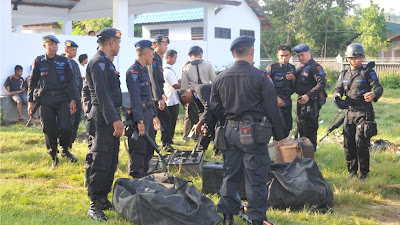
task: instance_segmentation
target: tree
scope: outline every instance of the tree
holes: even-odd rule
[[[378,53],[383,49],[389,46],[389,43],[385,40],[387,40],[387,35],[388,31],[386,21],[385,23],[384,9],[380,9],[378,5],[374,4],[373,0],[370,0],[370,7],[361,10],[362,14],[359,23],[361,24],[355,28],[360,35],[360,37],[356,39],[357,42],[361,42],[363,45],[367,54],[368,55],[374,57],[378,56]]]

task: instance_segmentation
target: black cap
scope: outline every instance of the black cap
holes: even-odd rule
[[[192,46],[189,50],[188,55],[190,56],[194,51],[203,53],[203,49],[199,46]]]
[[[47,36],[43,36],[42,38],[44,42],[49,43],[51,42],[60,43],[59,41],[55,36],[51,35],[45,35]]]
[[[78,46],[75,42],[70,40],[66,40],[64,43],[64,46],[67,47],[78,47]]]
[[[155,43],[148,40],[142,40],[140,41],[135,43],[135,47],[138,48],[149,48],[153,50],[155,49]]]
[[[297,52],[297,53],[301,52],[305,52],[310,50],[310,48],[307,44],[301,43],[303,44],[300,44],[294,47],[293,50]]]
[[[167,36],[163,35],[159,34],[161,35],[157,35],[154,37],[155,41],[160,42],[164,42],[169,44],[170,42],[169,38]]]
[[[232,42],[230,49],[230,51],[232,51],[236,48],[242,46],[254,46],[255,38],[250,36],[241,36],[237,38]]]
[[[121,37],[121,33],[118,29],[110,27],[105,27],[107,28],[104,28],[98,32],[96,36],[99,37],[103,37],[116,38],[120,39]]]

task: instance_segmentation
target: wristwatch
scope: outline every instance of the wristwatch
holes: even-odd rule
[[[137,122],[143,124],[145,122],[142,120],[140,120]]]

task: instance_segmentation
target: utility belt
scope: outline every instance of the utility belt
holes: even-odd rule
[[[148,109],[153,108],[155,107],[155,103],[153,102],[143,102],[141,103],[142,107],[143,112],[144,111]]]
[[[367,105],[357,106],[349,106],[349,111],[354,112],[362,111],[367,112],[373,111],[373,108],[371,104]]]
[[[243,117],[240,121],[230,120],[226,120],[226,126],[231,127],[235,127],[239,129],[240,142],[244,145],[249,145],[254,143],[261,144],[267,144],[272,136],[272,125],[265,116],[260,120],[256,120],[252,115],[248,115]]]
[[[45,91],[45,93],[43,94],[50,96],[58,96],[67,95],[67,92],[64,88],[63,90],[51,91]]]
[[[299,108],[298,116],[301,118],[309,118],[314,119],[318,117],[318,112],[319,108],[318,105],[318,101],[310,99],[307,103],[303,104],[298,103],[299,106],[298,110]]]

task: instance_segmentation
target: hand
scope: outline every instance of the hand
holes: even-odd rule
[[[301,104],[306,104],[309,100],[309,99],[308,95],[304,94],[300,100],[297,101]]]
[[[144,123],[139,123],[137,124],[139,135],[140,136],[144,136],[145,134],[145,128]]]
[[[277,97],[278,105],[280,107],[284,107],[285,106],[285,102],[279,97]]]
[[[161,110],[164,110],[165,108],[165,104],[164,100],[158,100],[158,104],[159,106],[157,107]]]
[[[283,144],[283,140],[278,141],[274,140],[274,147],[276,148],[278,148]]]
[[[31,118],[32,117],[33,103],[34,102],[28,102],[28,107],[27,108],[28,114]]]
[[[154,117],[153,120],[153,125],[155,130],[159,130],[161,126],[159,119],[156,117]]]
[[[125,131],[124,126],[121,120],[118,120],[113,122],[114,131],[113,136],[120,137],[125,135]]]
[[[201,133],[201,131],[203,123],[202,122],[198,122],[195,126],[194,128],[195,134],[196,135],[200,135]]]
[[[70,105],[70,110],[71,114],[74,114],[75,113],[77,109],[76,110],[76,105],[75,100],[71,100]]]
[[[368,92],[363,95],[364,96],[364,100],[367,102],[372,102],[376,96],[374,92]]]
[[[163,95],[162,96],[162,97],[165,102],[169,99],[168,98],[165,94]]]
[[[340,94],[338,92],[335,96],[335,99],[339,98],[341,101],[342,98]]]
[[[286,79],[289,80],[293,81],[296,80],[296,77],[294,76],[295,75],[290,72],[289,71],[286,75]]]

